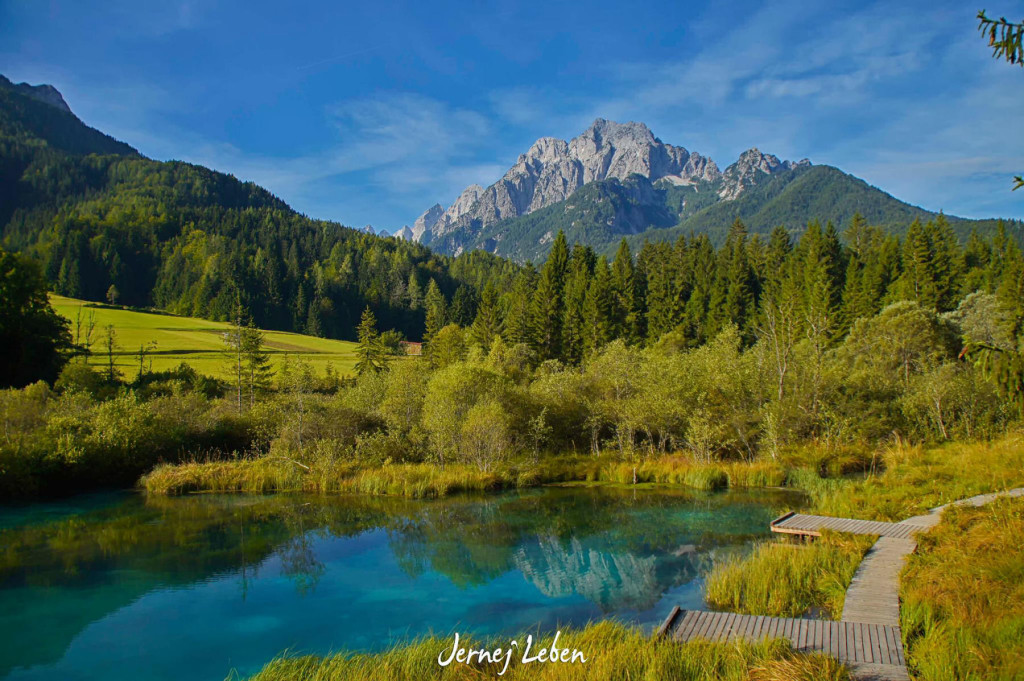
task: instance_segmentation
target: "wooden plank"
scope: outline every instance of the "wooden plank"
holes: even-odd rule
[[[895,629],[891,627],[884,627],[887,644],[888,653],[891,664],[895,665],[899,665],[900,663],[897,651],[896,639],[899,637],[899,628]]]
[[[779,628],[780,623],[779,619],[774,617],[769,619],[768,626],[765,639],[771,639],[778,638],[777,632]]]
[[[700,621],[694,629],[691,639],[696,638],[700,638],[707,639],[707,635],[706,633],[708,629],[714,621],[714,613],[706,612],[702,612],[701,615]]]
[[[723,619],[722,625],[719,630],[716,639],[717,640],[722,642],[727,641],[732,627],[732,623],[736,616],[734,613],[728,613]]]
[[[854,654],[853,661],[858,662],[862,662],[866,661],[863,656],[863,652],[861,634],[861,628],[859,623],[853,623],[853,638],[854,642],[853,649]]]
[[[659,627],[655,633],[655,637],[661,637],[665,635],[673,624],[681,611],[680,607],[677,605],[672,608],[669,614]]]
[[[702,611],[696,611],[695,617],[687,626],[687,631],[684,638],[682,630],[677,637],[680,641],[686,642],[698,638],[700,629],[706,622],[705,617],[706,613]]]
[[[881,662],[881,653],[877,633],[877,627],[868,625],[866,627],[868,631],[869,650],[870,660],[873,662]]]
[[[748,633],[750,641],[757,642],[760,640],[760,631],[764,618],[763,616],[755,616]]]
[[[757,622],[757,616],[745,616],[739,628],[738,627],[736,638],[746,641],[752,640],[752,631]]]
[[[712,616],[712,622],[706,633],[706,637],[709,641],[713,642],[717,641],[717,637],[724,624],[724,613],[714,613]]]
[[[845,622],[837,622],[837,653],[834,655],[841,661],[845,660],[847,656],[846,637],[846,631],[847,627]]]
[[[699,611],[687,611],[675,631],[675,639],[685,642],[689,640],[692,631],[700,616]]]
[[[880,647],[880,662],[883,664],[892,665],[894,663],[890,654],[890,642],[887,635],[887,627],[881,626],[877,630]]]

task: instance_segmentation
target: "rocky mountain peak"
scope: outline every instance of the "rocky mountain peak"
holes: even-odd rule
[[[744,190],[758,181],[762,175],[769,175],[782,171],[790,170],[796,167],[810,164],[809,160],[805,159],[797,163],[780,160],[776,155],[763,153],[758,148],[754,147],[743,152],[736,162],[727,167],[722,176],[723,184],[718,194],[722,199],[731,200],[737,198]]]
[[[411,233],[414,240],[419,241],[423,240],[424,234],[429,233],[438,220],[444,213],[444,208],[440,204],[436,204],[428,209],[415,220]]]
[[[59,91],[53,86],[49,84],[42,84],[34,86],[24,82],[18,84],[14,84],[5,77],[0,76],[0,85],[6,85],[18,93],[54,107],[68,113],[72,113],[70,108]]]
[[[712,160],[684,148],[663,143],[644,123],[632,121],[623,123],[597,118],[585,131],[568,141],[552,137],[540,137],[509,169],[499,181],[485,189],[476,184],[469,187],[440,215],[440,206],[434,206],[418,219],[412,230],[414,238],[456,253],[471,236],[500,221],[525,215],[565,200],[587,183],[612,179],[624,181],[634,175],[640,175],[652,182],[662,180],[677,185],[695,185],[702,182],[719,183],[719,196],[724,199],[733,199],[765,175],[792,168],[793,164],[755,149],[747,150],[723,174]]]

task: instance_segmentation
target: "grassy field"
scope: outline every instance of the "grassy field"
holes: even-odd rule
[[[155,349],[146,359],[147,369],[151,358],[153,371],[172,369],[184,361],[201,373],[222,378],[228,377],[224,356],[225,344],[222,335],[230,326],[226,323],[172,315],[155,311],[137,311],[52,295],[51,301],[56,311],[72,321],[72,332],[80,309],[84,325],[87,315],[95,314],[95,328],[92,338],[92,364],[105,364],[106,360],[103,344],[104,329],[112,324],[116,331],[115,362],[127,379],[135,375],[139,365],[138,355],[139,347],[155,341]],[[355,361],[355,343],[277,331],[266,331],[266,345],[276,369],[286,354],[309,361],[319,374],[323,374],[329,362],[340,375],[352,374]]]

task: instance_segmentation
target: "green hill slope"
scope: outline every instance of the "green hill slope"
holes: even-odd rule
[[[182,315],[224,321],[240,299],[261,327],[351,340],[364,307],[371,306],[382,329],[395,328],[418,340],[423,328],[422,296],[432,278],[451,300],[460,286],[477,287],[484,279],[511,277],[516,266],[493,257],[453,259],[436,255],[422,245],[370,235],[333,222],[309,219],[258,185],[202,167],[180,162],[158,162],[140,156],[131,147],[95,131],[64,110],[23,94],[5,79],[0,84],[0,246],[39,258],[57,294],[102,302],[113,286],[121,303],[138,307],[155,307]]]
[[[129,378],[138,371],[138,348],[154,343],[145,360],[147,371],[152,361],[152,370],[157,372],[172,369],[184,361],[201,373],[225,379],[229,377],[223,336],[231,327],[226,323],[92,303],[60,296],[51,296],[51,303],[58,313],[70,320],[73,328],[77,319],[93,320],[95,326],[90,363],[105,366],[107,359],[100,338],[108,324],[115,328],[117,347],[114,354],[115,365]],[[354,343],[279,331],[266,331],[265,346],[275,369],[279,368],[285,356],[308,361],[321,376],[329,363],[341,374],[351,374],[356,360]]]

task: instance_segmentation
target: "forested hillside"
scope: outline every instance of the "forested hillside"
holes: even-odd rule
[[[449,298],[471,299],[470,289],[485,279],[500,281],[516,268],[494,257],[477,255],[454,262],[416,244],[368,235],[331,222],[310,219],[293,211],[281,200],[256,185],[202,167],[179,162],[157,162],[139,156],[135,150],[88,127],[70,113],[18,93],[6,80],[0,82],[0,221],[3,247],[38,257],[57,294],[94,300],[112,299],[132,306],[154,306],[185,315],[226,320],[239,298],[259,326],[351,339],[361,311],[369,304],[384,324],[417,338],[423,329],[422,299],[432,282]]]
[[[985,227],[990,236],[963,231],[973,225],[907,207],[833,223],[815,221],[767,231],[774,222],[791,221],[796,202],[819,197],[797,208],[838,218],[862,204],[871,207],[876,190],[860,182],[859,194],[834,189],[850,177],[827,167],[800,166],[750,188],[733,202],[704,202],[700,186],[655,186],[641,176],[588,184],[567,201],[591,221],[557,232],[559,203],[517,220],[552,253],[539,272],[479,250],[452,258],[436,254],[420,244],[376,236],[298,214],[267,190],[197,165],[147,160],[130,147],[85,126],[72,113],[21,94],[6,81],[0,82],[0,137],[3,247],[37,257],[57,293],[73,297],[161,308],[179,314],[226,321],[241,302],[257,326],[353,340],[361,312],[371,306],[381,329],[396,328],[412,340],[431,339],[447,324],[470,328],[485,348],[496,334],[530,348],[537,358],[579,363],[587,353],[619,337],[632,344],[655,344],[667,333],[688,347],[702,344],[731,322],[748,341],[763,322],[767,304],[790,306],[805,320],[813,291],[829,338],[841,337],[857,318],[877,313],[885,303],[908,298],[944,313],[973,291],[1002,292],[1007,301],[1021,300],[1021,259],[1015,233],[1019,225]],[[631,220],[668,226],[677,214],[687,215],[684,225],[703,223],[694,237],[685,232],[671,244],[663,240],[683,228],[659,229],[658,242],[614,242],[613,224],[624,210]],[[597,256],[617,247],[614,259]],[[597,249],[578,241],[605,244]],[[537,253],[516,252],[526,260]]]

